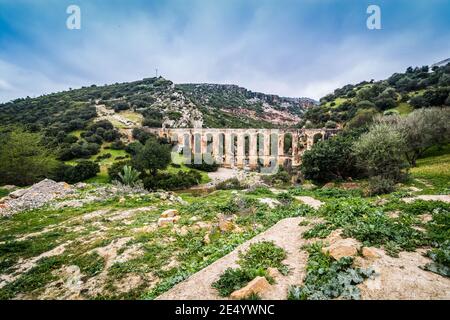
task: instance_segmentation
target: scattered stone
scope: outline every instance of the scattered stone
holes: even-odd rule
[[[121,204],[125,203],[126,199],[123,197],[122,196],[119,200],[120,205]]]
[[[332,244],[328,247],[325,247],[322,249],[324,253],[329,253],[334,259],[338,260],[343,257],[356,256],[358,253],[359,244],[356,240],[349,238],[345,239],[343,239],[339,240]]]
[[[419,217],[422,223],[427,223],[433,219],[432,215],[430,214],[425,214],[417,216]]]
[[[77,183],[73,186],[76,188],[82,190],[88,187],[88,184],[86,183],[81,182]]]
[[[233,230],[235,226],[232,220],[232,219],[225,217],[224,215],[220,215],[219,220],[218,226],[221,231],[224,232],[228,232]]]
[[[307,190],[313,190],[317,188],[317,186],[311,183],[306,183],[308,184],[303,184],[301,187],[302,189]]]
[[[231,299],[240,300],[245,299],[252,295],[252,294],[256,294],[260,295],[271,287],[269,283],[265,277],[257,276],[259,277],[257,277],[251,281],[244,287],[231,293],[230,297]]]
[[[172,225],[178,221],[179,220],[179,216],[176,216],[174,217],[159,218],[158,221],[158,226],[160,227],[169,226],[167,225]]]
[[[295,196],[294,198],[299,201],[314,208],[316,210],[320,208],[323,203],[323,202],[320,201],[314,198],[307,196]]]
[[[351,190],[358,189],[360,188],[360,184],[359,183],[351,182],[345,182],[340,184],[340,187],[346,190]]]
[[[163,218],[174,217],[178,215],[179,214],[178,210],[174,209],[171,209],[164,211],[161,215],[160,217]]]
[[[375,200],[374,203],[374,204],[378,206],[382,206],[389,202],[390,201],[386,198],[379,198]]]
[[[325,184],[322,188],[323,189],[331,189],[336,187],[336,184],[333,182],[329,182]]]
[[[8,196],[12,199],[16,199],[21,197],[29,190],[25,188],[23,189],[19,189],[10,193]]]
[[[260,203],[265,204],[270,208],[272,209],[276,207],[281,204],[278,200],[270,198],[260,198],[259,201]]]
[[[211,240],[210,241],[209,233],[206,233],[203,239],[203,242],[206,244],[210,244]]]
[[[420,196],[406,198],[402,198],[403,201],[407,203],[413,202],[419,199],[421,200],[428,201],[440,201],[450,203],[450,195],[418,195]]]
[[[418,192],[422,191],[422,189],[412,186],[411,185],[408,189],[409,191],[414,192]]]

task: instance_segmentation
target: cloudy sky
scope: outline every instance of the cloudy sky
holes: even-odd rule
[[[445,0],[250,0],[42,0],[0,0],[0,102],[15,98],[36,95],[94,84],[102,84],[137,80],[154,75],[157,67],[161,75],[177,83],[194,82],[231,83],[240,85],[252,90],[288,96],[305,96],[317,99],[340,86],[365,80],[384,78],[411,65],[427,65],[450,57],[450,1]],[[369,30],[366,26],[367,8],[371,3],[381,7],[381,30]],[[66,28],[67,8],[72,3],[81,8],[81,30],[70,30]]]

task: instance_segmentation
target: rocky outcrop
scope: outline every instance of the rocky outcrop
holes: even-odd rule
[[[0,208],[0,215],[4,216],[8,216],[20,211],[38,208],[53,200],[66,196],[74,192],[74,188],[68,184],[63,182],[58,183],[50,179],[46,179],[26,189],[19,189],[11,193],[7,197],[3,199]]]

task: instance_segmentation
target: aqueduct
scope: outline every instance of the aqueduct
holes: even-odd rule
[[[243,129],[209,128],[156,128],[142,127],[145,131],[166,139],[177,144],[179,151],[183,150],[183,154],[191,160],[190,154],[196,159],[205,159],[205,154],[224,167],[233,167],[254,169],[259,166],[287,165],[296,166],[300,165],[303,152],[311,148],[316,141],[326,139],[335,134],[338,129]]]

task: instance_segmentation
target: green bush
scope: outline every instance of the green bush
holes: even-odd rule
[[[182,171],[175,174],[171,173],[157,173],[156,175],[152,175],[148,176],[143,179],[144,187],[149,190],[155,190],[159,189],[168,190],[180,190],[189,188],[200,183],[201,179],[201,175],[198,171],[191,170],[187,172]]]
[[[231,293],[242,288],[249,282],[258,276],[264,276],[267,274],[262,270],[255,270],[251,269],[249,270],[238,268],[234,269],[229,267],[220,277],[219,279],[212,284],[212,287],[218,290],[219,295],[223,297],[229,296]]]
[[[218,170],[219,166],[215,161],[211,161],[213,162],[209,164],[204,161],[204,155],[202,155],[202,162],[198,164],[195,164],[194,161],[194,155],[192,155],[191,162],[188,164],[185,165],[190,168],[207,172],[214,172]]]
[[[352,177],[358,177],[360,171],[356,166],[356,159],[352,152],[352,145],[354,141],[354,138],[350,136],[339,135],[324,141],[321,141],[313,145],[311,149],[304,152],[302,159],[301,170],[305,178],[320,183]]]
[[[57,169],[58,171],[57,175],[56,180],[60,181],[64,181],[71,184],[83,181],[96,176],[100,172],[100,168],[98,164],[91,161],[84,160],[79,162],[74,166],[66,165],[62,165]]]
[[[217,184],[216,187],[217,190],[239,190],[244,188],[242,187],[240,182],[237,178],[231,178]]]
[[[393,192],[395,189],[395,183],[392,179],[384,178],[379,176],[375,176],[377,177],[372,177],[369,179],[368,190],[370,195],[372,196],[376,195],[387,194]]]

